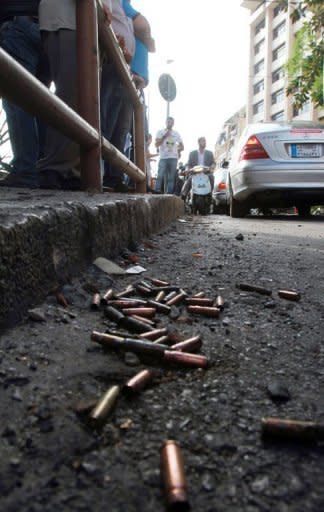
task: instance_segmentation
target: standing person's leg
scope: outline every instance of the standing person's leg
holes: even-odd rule
[[[57,96],[73,109],[77,110],[77,58],[76,31],[72,30],[63,29],[53,32],[44,32],[43,37],[44,49],[48,59],[50,70],[50,75],[55,84]],[[80,187],[79,174],[77,170],[80,162],[80,156],[79,145],[73,142],[68,138],[53,128],[48,127],[46,135],[45,157],[38,162],[40,187],[43,188],[61,188],[76,189]]]
[[[19,107],[3,98],[3,106],[6,113],[8,128],[13,154],[12,167],[12,171],[2,183],[2,185],[15,186],[28,186],[33,187],[37,186],[37,179],[36,164],[39,152],[38,133],[37,125],[35,117],[27,113]],[[32,74],[35,75],[37,70],[40,54],[41,42],[39,29],[37,24],[27,17],[17,17],[14,21],[9,22],[6,27],[2,36],[2,47]]]
[[[166,159],[162,159],[160,158],[158,166],[158,171],[155,186],[155,191],[159,193],[164,193],[164,185],[166,178],[166,168],[167,164]],[[163,189],[161,188],[163,185]]]
[[[175,185],[177,174],[177,159],[175,158],[170,158],[166,160],[168,160],[168,164],[166,176],[166,190],[168,194],[173,194],[175,189]]]

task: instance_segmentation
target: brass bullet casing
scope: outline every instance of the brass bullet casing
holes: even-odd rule
[[[116,294],[114,294],[115,298],[119,299],[120,298],[127,297],[130,295],[136,294],[135,293],[136,291],[133,285],[128,285],[126,289]]]
[[[213,306],[214,302],[214,300],[212,299],[203,297],[203,298],[198,297],[200,298],[190,297],[192,298],[186,298],[186,304],[190,305],[207,306]]]
[[[155,300],[148,300],[147,303],[150,306],[155,308],[157,312],[165,314],[169,314],[171,310],[170,306],[167,305],[159,302]]]
[[[170,285],[170,283],[159,279],[153,278],[148,278],[151,283],[155,286],[161,287],[161,286],[165,287]]]
[[[178,291],[176,290],[174,290],[170,292],[164,297],[164,302],[166,303],[170,300],[178,295]]]
[[[196,306],[192,305],[194,306],[188,306],[188,311],[192,313],[210,317],[217,318],[219,317],[220,311],[219,309],[215,307]]]
[[[137,284],[136,287],[137,292],[143,295],[151,295],[152,291],[152,289],[144,286],[140,284]]]
[[[176,305],[182,302],[186,296],[186,293],[182,290],[181,289],[180,293],[175,296],[167,301],[166,300],[166,305],[170,306],[175,305]]]
[[[199,292],[195,294],[194,293],[193,298],[201,298],[205,297],[205,293],[203,292]]]
[[[147,323],[142,321],[140,321],[130,316],[124,316],[120,323],[121,326],[131,332],[138,333],[138,334],[154,330],[154,327],[153,327]]]
[[[165,336],[162,336],[154,341],[153,340],[153,344],[167,344],[169,340],[169,336],[167,335],[163,335]]]
[[[136,315],[131,315],[133,319],[135,319],[141,322],[143,322],[153,327],[154,325],[155,327],[155,321],[153,321],[148,318]]]
[[[179,292],[180,287],[179,286],[175,286],[169,285],[170,286],[156,287],[152,288],[152,292],[154,293],[158,293],[162,291],[166,292],[164,293],[169,293],[174,291]]]
[[[91,310],[99,310],[101,302],[101,297],[99,293],[95,293],[92,299],[91,306]]]
[[[324,424],[308,421],[300,421],[289,419],[284,419],[269,417],[271,418],[262,418],[261,422],[263,438],[268,439],[295,440],[297,441],[312,442],[320,441],[324,440]]]
[[[171,510],[188,511],[190,507],[187,495],[187,486],[185,474],[183,456],[179,444],[173,440],[168,440],[163,443],[161,450],[161,470],[167,506]]]
[[[147,305],[147,302],[143,300],[137,299],[133,299],[130,298],[126,299],[109,300],[107,305],[118,308],[127,308],[145,306]]]
[[[120,393],[120,386],[115,385],[117,386],[113,386],[100,398],[95,407],[91,412],[89,416],[90,422],[93,426],[99,426],[103,424],[112,410]]]
[[[158,344],[153,344],[149,341],[145,340],[131,339],[125,339],[124,342],[120,342],[122,346],[120,347],[124,350],[136,353],[141,355],[146,355],[161,359],[164,355],[164,352],[170,348],[166,345]]]
[[[222,296],[218,295],[215,300],[214,306],[218,308],[222,311],[224,308],[225,301],[224,300]]]
[[[114,292],[112,288],[111,288],[107,290],[101,298],[101,303],[103,304],[107,304],[109,300],[113,298],[114,294]]]
[[[107,348],[120,348],[120,343],[125,341],[125,338],[114,335],[103,333],[97,331],[93,331],[91,335],[91,340],[98,343],[104,347]]]
[[[128,308],[122,309],[122,313],[126,316],[138,315],[139,316],[148,317],[150,318],[154,316],[156,312],[156,309],[151,307],[145,307],[147,308],[141,307],[136,308],[134,307],[130,307],[132,308]]]
[[[164,299],[166,295],[165,291],[161,291],[156,295],[155,300],[156,302],[160,302]]]
[[[200,350],[202,343],[200,335],[198,335],[171,346],[171,350],[187,352],[194,352]]]
[[[104,310],[104,313],[107,318],[112,321],[118,324],[122,320],[124,319],[124,314],[120,311],[118,309],[114,308],[111,306],[106,306]]]
[[[145,388],[148,383],[152,380],[154,375],[152,371],[146,369],[138,373],[129,380],[127,382],[124,387],[124,391],[128,394],[131,394],[136,393],[140,391]]]
[[[143,333],[139,335],[139,339],[140,338],[151,340],[156,340],[160,337],[167,334],[168,333],[168,329],[166,328],[162,328],[158,329],[155,329],[149,332]]]
[[[272,291],[270,290],[259,286],[253,285],[246,283],[240,283],[236,285],[237,287],[238,288],[244,291],[248,291],[255,292],[260,294],[269,296],[272,295]]]
[[[301,298],[301,296],[299,292],[286,290],[279,290],[278,293],[279,297],[284,298],[287,300],[294,301],[298,302]]]
[[[184,352],[167,349],[164,353],[164,357],[163,358],[165,362],[178,364],[183,366],[194,367],[205,368],[208,366],[209,362],[206,356],[200,355]]]

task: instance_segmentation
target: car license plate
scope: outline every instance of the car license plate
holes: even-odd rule
[[[319,144],[291,144],[291,157],[294,158],[317,158],[321,157],[321,145]]]

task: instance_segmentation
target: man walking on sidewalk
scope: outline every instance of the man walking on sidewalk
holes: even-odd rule
[[[173,130],[174,120],[172,117],[168,117],[166,121],[166,128],[158,132],[156,138],[155,146],[159,149],[160,157],[158,168],[158,173],[156,182],[155,191],[159,193],[164,192],[170,194],[174,194],[175,185],[177,174],[177,163],[181,153],[184,148],[183,142],[181,137],[177,131]],[[161,190],[162,184],[163,182],[163,190]]]

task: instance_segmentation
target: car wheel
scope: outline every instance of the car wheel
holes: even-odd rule
[[[230,182],[230,187],[229,208],[229,215],[233,218],[241,218],[245,216],[248,212],[248,209],[245,202],[239,202],[233,198],[233,194],[231,184]]]

